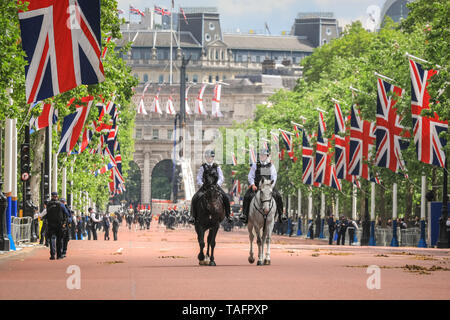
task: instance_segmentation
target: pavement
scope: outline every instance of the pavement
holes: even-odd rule
[[[413,299],[438,300],[448,300],[450,296],[450,251],[446,249],[391,247],[329,246],[327,241],[274,235],[271,247],[271,266],[257,266],[248,262],[249,247],[248,232],[244,229],[229,232],[219,231],[216,241],[215,259],[217,266],[200,266],[197,259],[199,249],[195,232],[192,227],[170,230],[153,222],[149,230],[128,230],[124,225],[120,226],[118,241],[103,241],[103,232],[98,232],[99,241],[70,240],[66,259],[49,261],[49,249],[38,244],[22,247],[20,251],[0,253],[0,299],[51,300],[143,300],[358,300],[409,300]]]

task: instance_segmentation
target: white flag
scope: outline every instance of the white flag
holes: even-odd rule
[[[207,83],[204,83],[200,89],[198,96],[196,100],[195,107],[195,114],[207,115],[207,113],[203,105],[203,97],[205,89],[207,85]]]
[[[220,110],[220,106],[221,88],[222,87],[220,84],[216,84],[214,90],[214,97],[212,101],[212,112],[213,116],[218,117],[223,117],[223,115]]]

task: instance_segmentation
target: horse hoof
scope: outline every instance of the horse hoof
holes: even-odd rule
[[[257,262],[257,266],[262,266],[263,265],[261,261],[258,260]]]
[[[249,263],[252,264],[254,263],[255,259],[253,257],[249,257],[248,260]]]
[[[199,265],[203,266],[201,265],[207,265],[206,261],[202,260],[203,261],[199,261]]]
[[[216,266],[216,263],[214,261],[210,261],[209,264],[209,266]]]
[[[264,265],[270,265],[271,263],[271,261],[267,259],[264,260]]]

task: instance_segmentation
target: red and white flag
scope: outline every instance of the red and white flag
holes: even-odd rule
[[[199,91],[195,104],[195,114],[206,115],[207,115],[207,113],[203,105],[203,97],[205,89],[206,89],[207,83],[203,83]]]
[[[214,96],[212,102],[212,115],[215,117],[223,117],[223,115],[220,110],[220,106],[221,90],[222,85],[220,84],[216,84],[214,90]]]
[[[161,88],[160,86],[157,90],[157,93],[155,95],[154,100],[152,104],[151,111],[157,113],[162,114],[161,107],[160,109],[159,96]]]
[[[192,86],[188,86],[186,89],[185,94],[185,111],[187,115],[192,115],[192,112],[189,106],[188,101],[188,93],[191,87]]]
[[[41,114],[36,118],[32,117],[30,121],[30,128],[34,127],[36,131],[47,127],[51,124],[55,124],[56,123],[58,118],[56,109],[54,109],[52,104],[44,104],[43,110]]]
[[[172,95],[170,95],[167,101],[166,106],[166,113],[170,115],[175,115],[176,113],[175,109],[174,108]]]

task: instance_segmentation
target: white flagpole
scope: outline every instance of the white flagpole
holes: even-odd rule
[[[352,219],[355,220],[356,220],[357,204],[357,189],[355,185],[353,185],[352,202]]]
[[[169,84],[172,85],[172,83],[173,73],[172,75],[173,69],[172,63],[173,57],[173,18],[173,7],[172,7],[170,15],[170,69]]]
[[[57,154],[53,154],[53,161],[52,185],[52,192],[58,192],[58,173],[57,171],[58,169]]]
[[[62,197],[66,199],[67,201],[67,187],[66,189],[67,183],[67,169],[65,165],[62,169],[62,178],[61,189]],[[69,205],[71,205],[70,202]]]
[[[6,197],[10,197],[12,190],[12,172],[11,168],[12,162],[12,150],[13,120],[11,119],[5,119],[5,145],[4,152],[5,156],[4,157],[4,183],[3,190]]]
[[[13,216],[17,216],[17,181],[17,141],[17,119],[12,119],[12,155],[11,172],[12,174],[11,179],[12,177],[11,185],[12,189],[11,190],[12,206],[12,210],[11,215]]]

